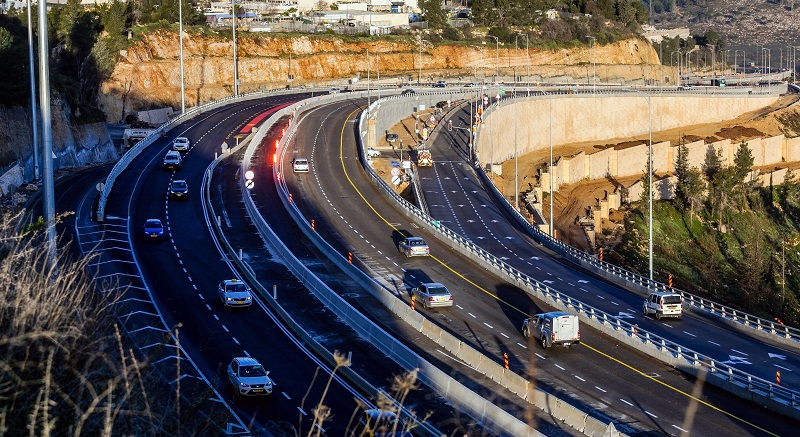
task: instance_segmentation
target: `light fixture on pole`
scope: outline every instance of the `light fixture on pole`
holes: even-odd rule
[[[649,185],[648,189],[649,195],[649,277],[652,282],[653,278],[653,166],[652,151],[653,147],[652,130],[652,112],[651,95],[647,94],[648,106],[649,138],[648,157]]]
[[[768,92],[770,92],[771,86],[771,48],[762,48],[762,52],[764,55],[764,60],[763,65],[765,66],[764,71],[768,72],[767,82],[768,88]]]
[[[232,28],[233,50],[233,62],[234,84],[234,96],[238,97],[239,93],[238,66],[237,50],[236,27],[236,17],[235,0],[231,0],[232,12]]]
[[[707,44],[708,47],[710,47],[712,56],[712,63],[711,67],[712,71],[712,79],[716,78],[715,67],[715,60],[716,46],[712,44]]]
[[[179,37],[180,47],[179,51],[180,57],[180,70],[181,92],[181,114],[185,113],[185,87],[184,64],[183,41],[182,16],[182,6],[183,0],[178,0],[179,8]]]

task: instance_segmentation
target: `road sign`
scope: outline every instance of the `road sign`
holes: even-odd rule
[[[105,184],[102,182],[98,182],[96,185],[96,187],[97,191],[102,192],[104,188]]]
[[[230,147],[228,145],[227,142],[223,142],[221,146],[222,150],[225,151]]]
[[[253,180],[254,178],[254,173],[252,170],[248,170],[245,172],[245,176],[246,180]]]
[[[393,176],[392,179],[392,183],[396,186],[400,184],[401,183],[401,179],[399,175],[397,176]]]
[[[252,180],[247,180],[245,183],[245,187],[249,190],[253,188],[254,186],[254,181]]]
[[[391,171],[392,176],[398,176],[402,173],[401,172],[400,168],[394,167]]]

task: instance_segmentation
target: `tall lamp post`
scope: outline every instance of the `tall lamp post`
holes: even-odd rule
[[[549,213],[549,234],[551,238],[555,238],[554,233],[554,224],[553,219],[554,215],[553,210],[554,206],[553,197],[554,199],[553,184],[554,175],[553,166],[553,137],[552,130],[553,132],[552,121],[552,94],[542,90],[537,90],[548,97],[549,107],[549,165],[548,169],[549,177],[550,215]]]
[[[768,92],[770,92],[771,86],[771,48],[762,48],[762,52],[764,55],[764,61],[763,65],[765,66],[765,71],[769,71],[767,80],[768,88]]]
[[[29,63],[31,110],[31,116],[33,160],[34,177],[35,181],[39,179],[39,156],[38,151],[39,147],[37,107],[36,102],[36,77],[34,57],[34,45],[32,25],[32,0],[27,0],[27,23],[28,29]]]
[[[56,268],[56,239],[54,193],[54,184],[52,150],[52,118],[50,106],[49,51],[46,1],[38,1],[39,45],[39,98],[42,127],[42,158],[43,206],[44,218],[47,228],[46,234],[48,259],[48,267]]]
[[[491,35],[487,35],[488,37],[493,38],[495,39],[496,43],[496,68],[495,83],[499,83],[499,42],[498,37],[493,36]]]
[[[585,37],[589,38],[590,46],[590,59],[592,66],[592,78],[593,92],[597,91],[596,90],[596,65],[594,59],[594,45],[596,41],[595,37],[588,35]]]
[[[711,44],[707,44],[708,47],[710,47],[712,56],[712,63],[711,67],[712,71],[712,79],[716,78],[715,67],[715,57],[716,49],[715,45]]]
[[[236,19],[235,0],[231,0],[232,12],[232,27],[233,49],[233,56],[234,90],[234,97],[239,95],[238,64],[237,51],[236,26]]]
[[[180,57],[180,70],[181,92],[181,114],[185,113],[185,87],[184,64],[183,41],[182,18],[182,6],[183,0],[178,0],[179,8],[179,35],[180,47],[179,51]]]
[[[518,34],[525,37],[526,41],[526,85],[529,91],[530,79],[530,74],[529,70],[530,66],[529,47],[529,38],[527,33],[522,33],[524,34]]]
[[[670,58],[671,68],[674,69],[673,55],[677,54],[679,56],[677,56],[679,63],[678,72],[678,76],[680,76],[681,56],[681,54],[679,50],[677,51],[673,51],[670,56]],[[675,82],[679,84],[679,80],[675,80],[677,81]]]

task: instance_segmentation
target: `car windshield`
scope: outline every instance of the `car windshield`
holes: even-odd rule
[[[409,243],[410,246],[424,246],[425,244],[425,242],[421,240],[410,240]]]
[[[666,304],[676,304],[681,303],[682,299],[679,295],[667,295],[663,297],[663,302]]]
[[[156,220],[148,220],[145,226],[149,228],[159,228],[162,226],[161,225],[160,221]]]
[[[436,286],[438,287],[429,287],[427,290],[429,295],[445,295],[449,294],[446,288],[442,286],[442,287]]]
[[[247,287],[242,283],[231,283],[233,284],[228,284],[226,287],[226,291],[231,292],[242,292],[247,291]]]
[[[300,165],[305,165],[307,164],[307,160],[303,159],[299,159],[295,161],[295,164]]]
[[[264,368],[260,365],[251,365],[247,366],[240,366],[240,376],[245,377],[252,377],[265,376],[266,374]]]
[[[187,188],[187,185],[185,181],[177,181],[173,182],[173,188],[176,189],[183,189]]]

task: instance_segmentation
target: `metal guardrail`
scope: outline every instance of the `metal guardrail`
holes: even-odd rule
[[[786,388],[754,376],[649,332],[564,294],[526,275],[465,238],[444,226],[398,195],[367,164],[362,147],[362,163],[374,184],[409,217],[456,250],[493,272],[515,284],[540,300],[560,309],[578,314],[582,320],[602,332],[608,331],[619,340],[653,357],[688,373],[696,375],[703,371],[708,372],[707,381],[747,399],[756,400],[774,410],[800,420],[800,392]],[[515,213],[518,220],[528,223],[507,201],[503,204]],[[630,277],[644,287],[647,282],[639,275]],[[488,182],[488,178],[477,165],[478,174]],[[493,184],[489,183],[498,198],[503,198]],[[556,246],[567,246],[562,243]]]
[[[221,226],[213,219],[208,221],[222,245],[222,249],[228,254],[230,259],[246,277],[247,281],[260,296],[290,329],[302,339],[303,343],[309,347],[323,360],[330,366],[336,366],[331,352],[324,347],[298,323],[294,319],[278,302],[276,298],[261,284],[250,266],[245,260],[239,258],[225,236]],[[304,267],[301,262],[294,256],[265,222],[261,221],[254,221],[260,233],[266,240],[271,250],[283,259],[288,261],[288,265],[293,272],[297,269],[301,274],[297,276],[305,278],[313,274]],[[249,142],[243,142],[228,153],[220,156],[211,163],[205,173],[203,181],[204,205],[206,213],[211,217],[216,217],[211,200],[211,190],[213,172],[217,165],[223,160],[231,156],[238,150],[249,145]],[[390,400],[399,410],[402,406],[393,397],[382,389],[374,386],[356,372],[347,367],[339,370],[338,374],[345,378],[358,388],[363,393],[382,393],[384,399]],[[294,108],[284,108],[263,122],[262,126],[271,126],[278,122],[281,117],[294,112],[298,106]],[[424,431],[426,435],[439,437],[443,434],[429,423],[417,423],[415,429]],[[251,142],[257,146],[265,136],[268,129],[260,129],[253,136]],[[252,202],[246,202],[246,207],[251,217],[255,217],[250,209]],[[369,405],[369,400],[363,397],[362,401]],[[413,418],[406,410],[406,417]],[[242,186],[242,191],[247,192],[246,188]]]
[[[666,291],[680,294],[689,305],[696,309],[720,318],[737,328],[747,328],[748,333],[767,335],[782,344],[791,347],[800,348],[800,329],[788,326],[747,313],[682,290],[614,265],[606,261],[601,261],[594,256],[551,237],[537,227],[532,225],[500,195],[496,197],[502,200],[508,211],[512,213],[520,225],[527,229],[533,237],[542,242],[549,248],[583,267],[599,273],[606,273],[605,277],[619,284],[637,286],[644,296],[654,291]],[[501,106],[513,104],[515,100],[528,97],[519,95],[515,98],[511,97],[499,101]],[[496,109],[496,105],[491,105],[484,114],[485,119]],[[635,91],[614,90],[610,94],[630,93]],[[530,98],[547,98],[538,92]],[[557,95],[563,95],[568,93],[549,93]],[[584,90],[581,94],[592,94]]]

